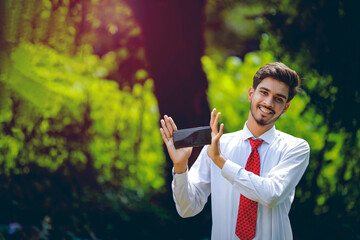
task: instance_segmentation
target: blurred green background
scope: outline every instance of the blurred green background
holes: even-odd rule
[[[360,239],[359,181],[360,177],[360,115],[358,106],[360,102],[359,57],[360,51],[359,16],[360,1],[344,0],[317,1],[259,0],[197,0],[1,0],[0,5],[0,207],[0,239],[210,239],[211,225],[210,203],[197,217],[182,220],[176,213],[171,193],[171,162],[163,146],[159,130],[160,116],[167,114],[173,117],[180,128],[207,125],[209,120],[209,109],[214,107],[221,111],[226,133],[242,129],[247,118],[249,107],[246,94],[252,83],[252,77],[260,66],[273,61],[281,61],[297,71],[303,80],[302,92],[292,100],[290,108],[277,123],[276,128],[307,140],[311,147],[310,164],[296,191],[296,196],[290,214],[295,239]],[[201,149],[196,148],[190,160],[190,166]]]

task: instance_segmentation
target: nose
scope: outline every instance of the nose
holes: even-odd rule
[[[274,100],[272,96],[268,96],[268,97],[264,99],[264,105],[268,107],[272,107],[270,108],[274,107]]]

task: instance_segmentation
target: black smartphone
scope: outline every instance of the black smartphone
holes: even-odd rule
[[[173,132],[174,144],[176,149],[187,147],[194,147],[201,146],[209,144],[211,144],[211,130],[210,126],[202,126],[204,127],[199,127],[183,129],[179,130]]]

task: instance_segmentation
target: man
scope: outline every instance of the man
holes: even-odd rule
[[[183,217],[194,216],[202,210],[211,192],[212,202],[212,239],[257,239],[288,240],[293,238],[288,214],[295,194],[295,188],[305,171],[309,161],[310,148],[306,141],[292,136],[275,129],[275,122],[289,107],[291,99],[295,96],[300,85],[300,79],[296,72],[281,63],[269,63],[260,68],[254,76],[253,85],[248,92],[248,99],[250,103],[250,110],[248,119],[244,126],[243,130],[223,135],[223,124],[218,128],[220,113],[216,113],[216,109],[212,110],[210,124],[212,131],[212,144],[204,147],[198,158],[188,172],[187,162],[193,148],[174,149],[173,133],[177,128],[172,118],[165,115],[161,122],[161,133],[174,165],[173,195],[178,213]]]

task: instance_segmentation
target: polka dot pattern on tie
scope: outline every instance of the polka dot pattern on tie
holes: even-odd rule
[[[241,194],[240,199],[236,229],[236,234],[240,240],[250,240],[255,237],[256,229],[257,211],[258,203],[249,199],[242,195]],[[261,174],[260,173],[260,157],[258,152],[258,148],[263,142],[263,140],[253,139],[249,138],[252,149],[246,164],[245,170],[252,172],[257,175]]]

